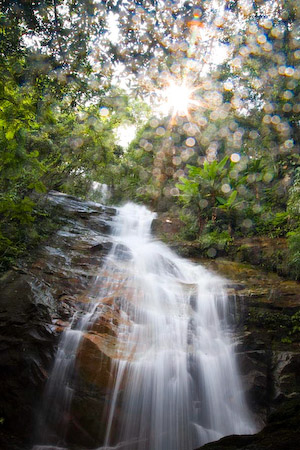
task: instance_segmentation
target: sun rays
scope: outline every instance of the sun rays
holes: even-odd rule
[[[172,119],[172,124],[176,119],[176,117],[180,116],[184,116],[188,117],[191,111],[197,107],[199,103],[195,96],[195,92],[198,88],[189,85],[183,81],[178,80],[170,80],[166,83],[166,87],[158,92],[159,101],[161,105],[160,108],[161,112],[165,114],[171,115]]]

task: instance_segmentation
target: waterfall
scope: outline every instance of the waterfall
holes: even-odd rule
[[[118,209],[113,228],[113,246],[99,275],[102,287],[97,296],[97,304],[92,304],[75,326],[69,328],[62,339],[52,375],[48,387],[48,392],[59,384],[58,376],[64,386],[58,396],[68,405],[71,400],[71,392],[66,393],[67,377],[72,377],[73,363],[69,361],[67,367],[61,362],[67,345],[72,346],[71,353],[76,355],[81,333],[100,311],[101,299],[110,299],[118,310],[120,319],[117,328],[117,343],[112,361],[113,384],[111,397],[104,412],[106,432],[105,441],[100,449],[120,448],[126,450],[192,450],[206,443],[230,434],[254,434],[256,428],[247,407],[237,369],[230,327],[227,320],[228,312],[227,298],[223,280],[202,267],[177,256],[167,246],[151,238],[151,224],[155,215],[145,207],[129,203]],[[35,446],[36,449],[56,448],[44,446]],[[68,339],[68,333],[74,335]]]
[[[92,182],[91,191],[91,196],[94,200],[99,201],[104,205],[108,203],[107,202],[110,196],[109,188],[107,184],[94,181]]]

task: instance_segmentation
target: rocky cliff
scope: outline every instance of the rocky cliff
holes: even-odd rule
[[[1,377],[0,394],[0,450],[25,450],[31,448],[35,432],[35,425],[43,393],[52,365],[60,336],[76,310],[80,314],[88,301],[96,296],[105,279],[97,277],[104,258],[111,247],[110,231],[111,219],[116,210],[98,204],[85,202],[53,191],[49,196],[49,202],[57,206],[57,213],[61,215],[64,225],[48,242],[10,271],[3,275],[0,281],[0,369]],[[237,437],[225,438],[217,444],[209,444],[206,448],[259,449],[276,448],[281,436],[282,440],[289,439],[289,449],[299,433],[300,363],[299,334],[300,328],[299,297],[299,283],[284,280],[276,275],[256,270],[252,267],[223,260],[207,261],[200,262],[226,276],[230,298],[231,320],[234,328],[239,365],[249,403],[261,427],[268,424],[261,433],[252,437]],[[76,390],[68,420],[69,426],[67,438],[70,449],[94,448],[102,444],[104,431],[100,425],[103,414],[105,401],[110,390],[111,359],[114,355],[116,328],[122,319],[117,308],[112,308],[111,299],[107,298],[102,301],[100,318],[83,337],[78,353],[75,378]],[[270,437],[274,432],[276,436],[276,443]]]
[[[1,377],[0,394],[0,415],[2,423],[0,427],[0,448],[4,450],[30,448],[36,431],[35,424],[44,390],[53,362],[59,339],[63,330],[68,324],[75,311],[81,311],[91,295],[96,291],[97,274],[103,260],[103,256],[109,251],[111,244],[109,236],[111,217],[115,214],[115,210],[95,203],[84,203],[77,199],[53,191],[49,196],[48,201],[57,205],[57,214],[61,214],[64,225],[46,244],[37,250],[25,260],[19,262],[18,266],[3,275],[0,281],[1,300],[0,305],[0,373]],[[75,397],[71,421],[70,434],[79,444],[83,441],[91,446],[95,444],[94,434],[98,435],[98,424],[101,418],[105,393],[107,372],[103,371],[103,375],[92,375],[91,361],[95,359],[93,369],[97,373],[97,363],[101,357],[101,352],[97,350],[96,339],[83,339],[78,366],[78,389]]]

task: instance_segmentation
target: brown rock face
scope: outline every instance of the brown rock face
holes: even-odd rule
[[[83,338],[80,347],[77,359],[77,367],[80,378],[81,377],[88,383],[95,385],[99,388],[104,389],[108,387],[111,383],[111,357],[104,353],[102,349],[107,349],[110,345],[113,346],[113,344],[107,341],[109,340],[107,335],[98,335],[86,333]]]

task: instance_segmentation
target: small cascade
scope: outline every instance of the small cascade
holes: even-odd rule
[[[56,446],[65,442],[66,434],[68,429],[69,415],[75,383],[74,378],[76,360],[77,352],[83,333],[92,321],[98,304],[90,304],[85,312],[79,317],[77,311],[74,315],[69,325],[63,332],[59,344],[53,368],[45,390],[43,402],[37,425],[37,441],[47,443],[45,444],[34,445],[33,450],[62,450],[66,448]]]
[[[63,334],[52,373],[45,394],[45,410],[51,410],[51,415],[43,413],[43,445],[34,446],[34,450],[67,448],[64,440],[72,394],[75,362],[77,350],[83,333],[101,316],[101,305],[108,304],[115,310],[114,321],[116,340],[111,358],[111,371],[113,375],[113,384],[103,417],[106,432],[103,444],[98,450],[121,448],[125,450],[192,450],[206,443],[230,434],[252,434],[257,430],[246,405],[236,365],[230,327],[227,320],[228,312],[227,298],[222,279],[200,266],[180,258],[165,245],[151,238],[151,224],[155,214],[144,207],[129,203],[119,209],[113,225],[113,246],[98,277],[100,289],[97,293],[96,298],[79,317],[75,315],[71,325]]]
[[[101,202],[101,204],[106,205],[108,200],[109,200],[110,194],[109,188],[107,184],[94,181],[92,182],[91,191],[91,197],[95,199],[97,201]]]

